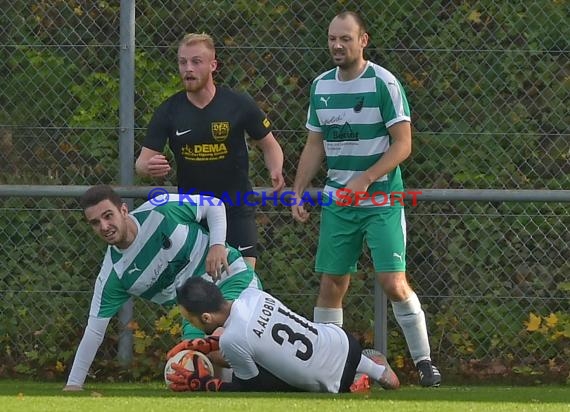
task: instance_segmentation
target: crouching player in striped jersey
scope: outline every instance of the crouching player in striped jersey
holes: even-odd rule
[[[176,288],[190,277],[202,277],[220,289],[223,296],[232,300],[248,287],[262,287],[256,274],[245,262],[240,253],[226,244],[226,220],[225,207],[219,199],[200,196],[182,196],[174,194],[148,201],[130,213],[118,194],[110,186],[100,185],[88,189],[80,200],[86,219],[96,234],[106,242],[108,246],[94,289],[87,326],[76,353],[65,391],[81,390],[90,367],[101,343],[110,320],[131,296],[138,296],[161,305],[175,306],[176,302]],[[203,337],[203,332],[185,321],[183,328],[183,339]],[[204,219],[208,222],[208,232],[199,222]]]
[[[171,357],[183,349],[192,349],[207,353],[212,350],[218,350],[233,370],[232,382],[224,382],[211,376],[196,355],[193,360],[194,372],[173,363],[174,373],[167,375],[171,382],[170,388],[175,391],[299,391],[336,393],[341,392],[359,392],[369,388],[369,377],[386,389],[397,389],[400,382],[382,353],[371,350],[363,352],[357,340],[335,324],[320,324],[314,323],[290,310],[276,298],[258,289],[248,288],[234,301],[226,300],[220,290],[211,283],[199,278],[190,278],[181,286],[177,288],[177,299],[182,315],[194,325],[209,335],[221,326],[225,330],[218,336],[184,341],[175,346],[166,356]],[[354,381],[356,373],[362,374],[361,379]]]

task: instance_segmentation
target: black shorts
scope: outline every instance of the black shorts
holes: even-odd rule
[[[239,250],[242,256],[257,258],[258,254],[257,246],[258,240],[258,235],[255,217],[256,208],[248,205],[241,205],[227,208],[226,212],[227,218],[227,231],[226,240],[229,245]]]
[[[362,354],[362,348],[360,344],[357,339],[352,336],[349,332],[345,331],[348,338],[349,348],[346,362],[345,366],[341,380],[339,389],[339,393],[344,392],[349,392],[355,377],[357,368],[360,362]]]

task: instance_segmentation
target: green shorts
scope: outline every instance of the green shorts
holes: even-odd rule
[[[334,203],[322,208],[319,239],[315,267],[317,272],[333,275],[343,275],[355,272],[358,260],[362,253],[364,239],[369,247],[374,266],[375,272],[404,272],[406,268],[406,225],[404,208],[398,207],[352,207],[340,206]]]
[[[220,285],[220,289],[224,298],[227,300],[235,300],[240,295],[242,291],[249,287],[253,287],[258,289],[262,289],[262,285],[260,280],[253,270],[249,269],[240,273],[238,273],[232,276]],[[186,319],[183,319],[182,326],[182,339],[191,339],[203,337],[205,336],[204,332],[190,324]]]

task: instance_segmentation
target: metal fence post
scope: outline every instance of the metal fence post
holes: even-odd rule
[[[121,0],[120,5],[120,105],[119,109],[120,123],[120,142],[119,146],[120,168],[120,185],[132,185],[134,180],[134,89],[135,67],[134,63],[135,57],[135,0]],[[131,363],[133,356],[133,335],[128,325],[132,318],[134,305],[131,297],[123,306],[118,314],[119,326],[118,359],[125,367]],[[129,209],[133,210],[133,199],[126,199]]]
[[[378,281],[375,278],[374,287],[374,348],[387,355],[387,297]]]

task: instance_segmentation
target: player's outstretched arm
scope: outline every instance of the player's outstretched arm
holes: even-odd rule
[[[82,390],[83,385],[87,375],[88,371],[103,340],[110,318],[97,318],[90,316],[82,339],[78,347],[70,374],[66,386],[62,389],[65,391],[77,391]]]
[[[263,370],[260,374],[253,378],[248,380],[243,380],[239,379],[234,375],[231,382],[224,382],[212,376],[202,362],[199,356],[194,355],[192,359],[193,365],[193,370],[188,370],[182,365],[174,363],[172,365],[173,373],[167,375],[168,380],[170,381],[169,388],[174,391],[179,392],[191,391],[192,392],[244,392],[249,391],[270,392],[277,391],[281,392],[286,391],[300,391]]]
[[[229,272],[229,265],[227,259],[228,251],[225,244],[226,239],[227,225],[226,210],[222,201],[214,197],[208,198],[204,197],[204,202],[198,207],[196,219],[199,221],[205,217],[207,221],[209,234],[209,248],[206,260],[206,271],[212,278],[214,282],[220,279],[223,271]]]

